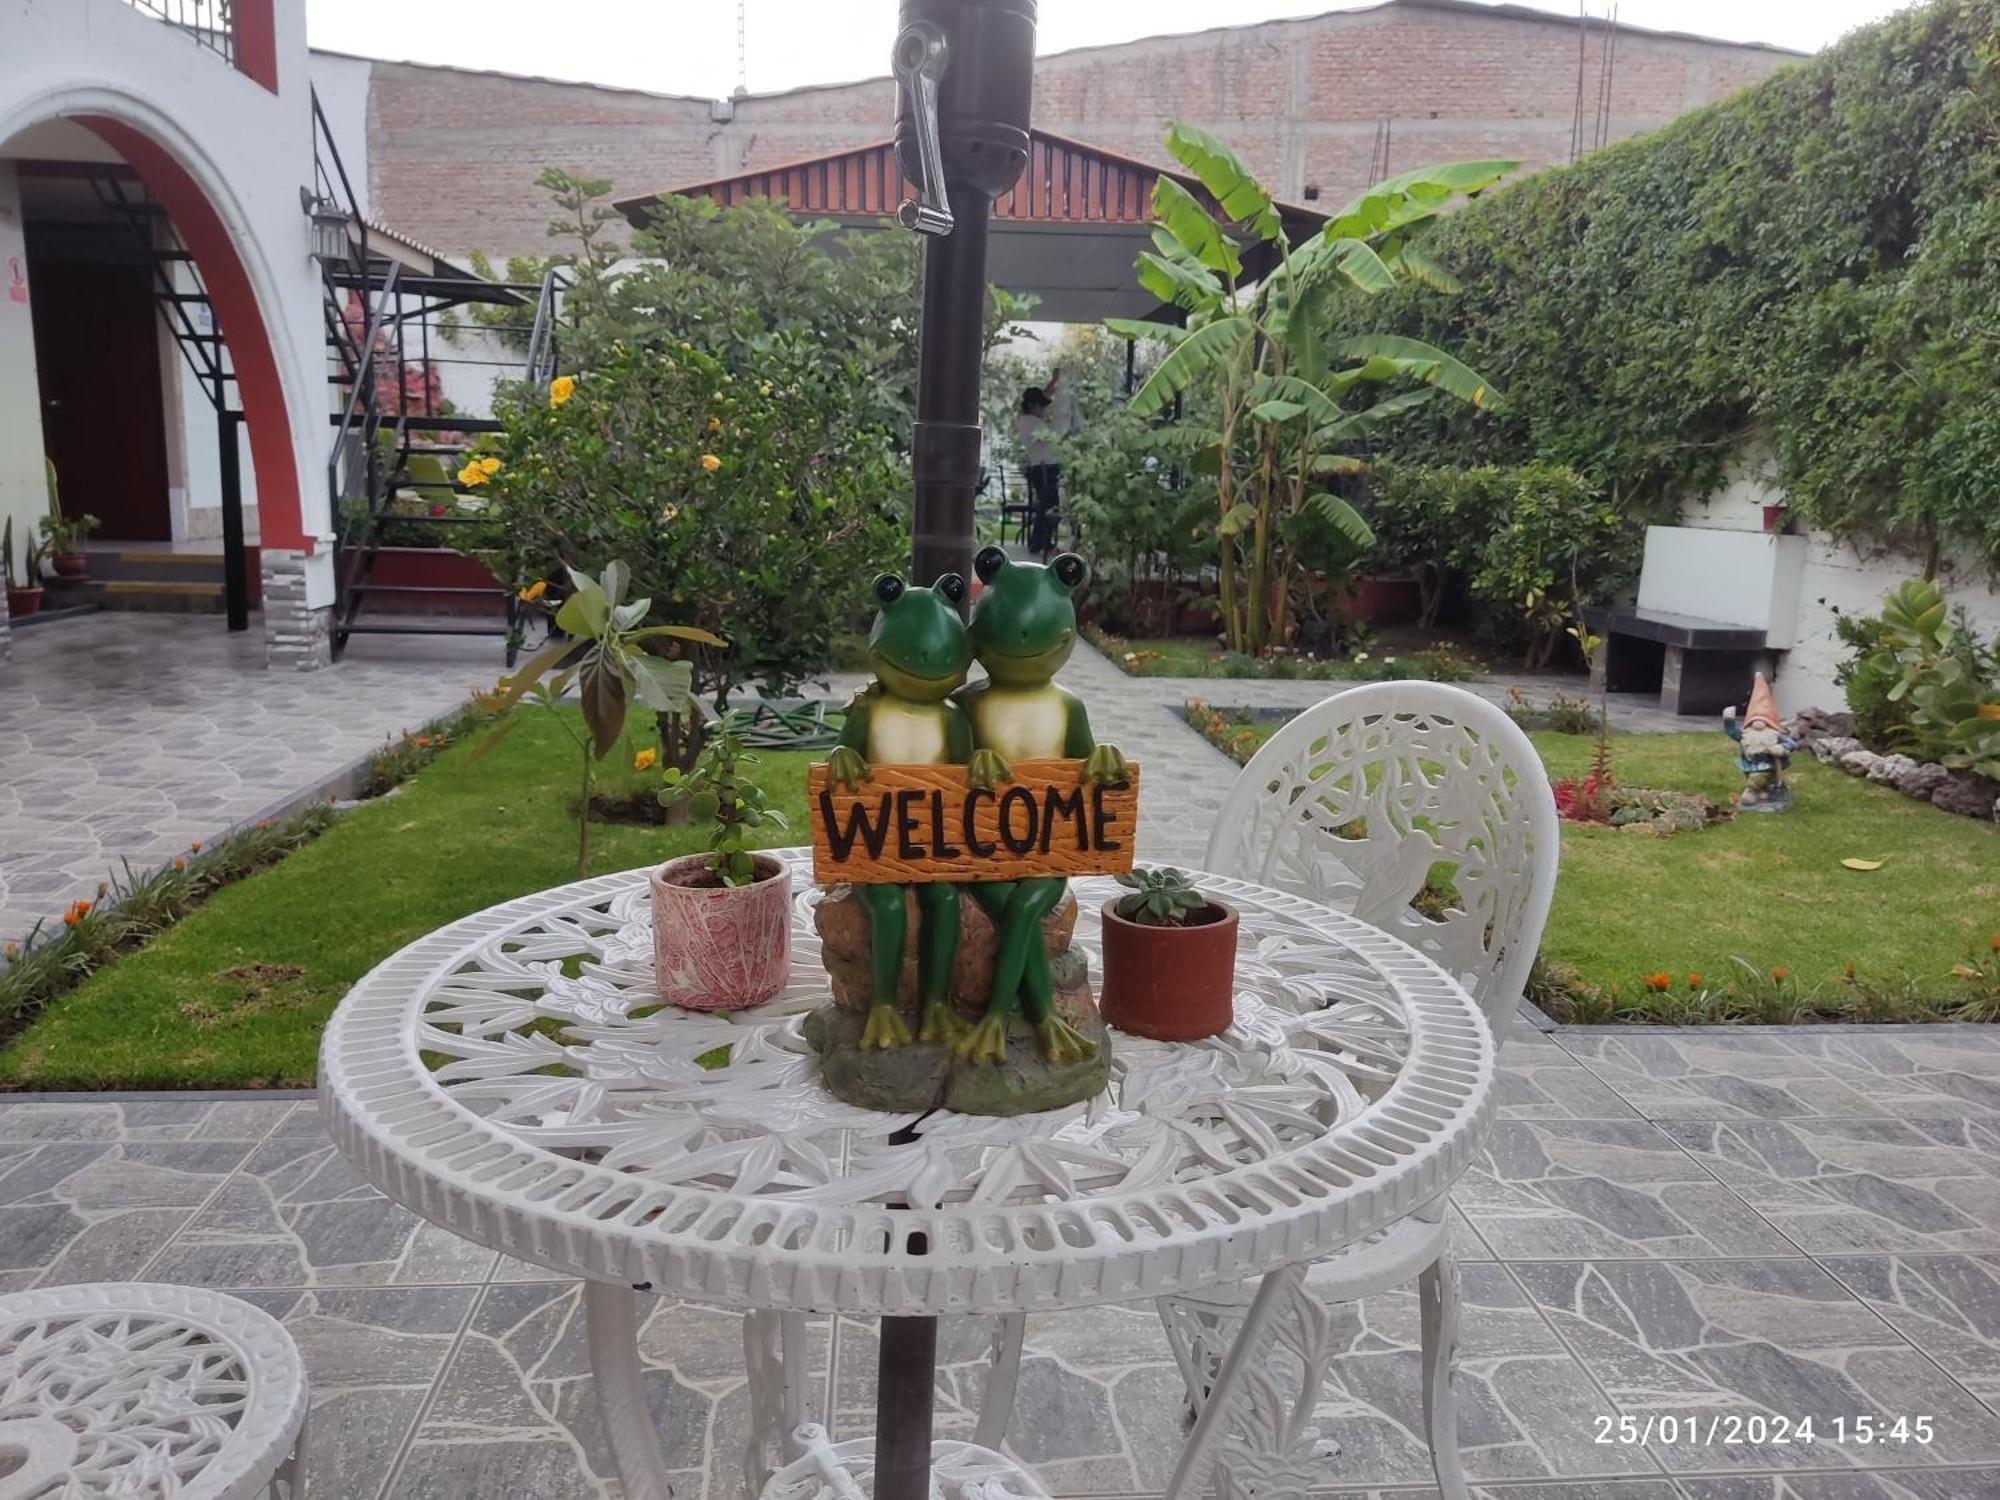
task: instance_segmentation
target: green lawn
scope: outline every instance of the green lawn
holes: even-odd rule
[[[1801,989],[1835,985],[1851,960],[1864,978],[1911,977],[1944,994],[1952,966],[1984,952],[2000,926],[2000,828],[1942,812],[1801,756],[1792,765],[1795,805],[1788,814],[1740,816],[1729,823],[1664,839],[1607,827],[1564,824],[1561,867],[1543,955],[1575,967],[1585,982],[1633,992],[1647,973],[1671,972],[1678,987],[1693,973],[1718,986],[1740,971],[1731,959],[1788,969]],[[1741,786],[1730,745],[1720,733],[1613,735],[1615,778],[1624,783],[1701,793],[1726,804]],[[1539,732],[1532,735],[1553,780],[1586,773],[1595,743],[1591,736]],[[1861,873],[1840,865],[1846,857],[1883,861],[1882,869]],[[1260,743],[1280,726],[1262,722],[1252,726]]]
[[[494,754],[475,763],[469,743],[453,746],[394,795],[365,804],[285,862],[228,887],[147,947],[94,974],[0,1051],[0,1087],[170,1087],[310,1084],[320,1027],[347,987],[392,950],[467,912],[574,877],[575,835],[568,808],[575,753],[555,725],[532,718]],[[1726,981],[1733,957],[1789,969],[1803,989],[1835,983],[1851,959],[1867,977],[1911,976],[1943,992],[1946,973],[2000,928],[2000,830],[1935,810],[1805,760],[1795,764],[1796,808],[1788,815],[1749,818],[1668,839],[1569,824],[1545,954],[1575,967],[1584,981],[1631,992],[1648,972]],[[1729,799],[1740,784],[1721,734],[1615,735],[1615,774],[1627,785],[1659,785]],[[601,873],[656,862],[695,846],[690,830],[594,825],[592,869]],[[809,753],[766,754],[764,776],[794,828],[770,843],[804,840],[802,784]],[[1588,736],[1534,735],[1554,777],[1582,773],[1592,752]],[[1843,869],[1846,856],[1885,861],[1874,873]]]
[[[349,986],[385,955],[440,925],[493,903],[575,878],[576,836],[568,808],[577,766],[573,747],[556,725],[534,714],[492,754],[474,763],[471,742],[452,747],[395,794],[360,806],[312,844],[270,869],[228,887],[144,949],[114,962],[62,997],[0,1053],[0,1086],[23,1088],[310,1085],[320,1027]],[[657,862],[698,846],[692,829],[593,825],[591,869],[596,874]],[[803,778],[812,755],[764,753],[763,773],[795,830],[804,829]],[[779,833],[768,842],[780,845],[806,835]]]

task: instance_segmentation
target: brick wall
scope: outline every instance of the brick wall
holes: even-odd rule
[[[1315,186],[1321,206],[1334,207],[1373,179],[1382,122],[1388,121],[1388,173],[1454,157],[1517,157],[1532,169],[1568,159],[1578,86],[1578,33],[1575,22],[1404,4],[1056,54],[1037,64],[1035,119],[1042,128],[1156,162],[1166,121],[1181,118],[1224,137],[1286,198],[1299,201]],[[548,212],[531,180],[544,164],[611,178],[621,194],[671,187],[887,138],[894,92],[885,79],[740,99],[727,122],[712,121],[709,102],[406,65],[377,64],[370,96],[370,170],[377,211],[389,224],[449,251],[542,252]],[[1613,139],[1642,132],[1751,83],[1792,59],[1784,52],[1624,30],[1617,37],[1610,130]],[[1583,59],[1585,133],[1594,130],[1603,33],[1593,28]]]

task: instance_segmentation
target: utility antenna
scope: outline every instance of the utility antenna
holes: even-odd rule
[[[748,0],[737,0],[737,79],[735,92],[740,95],[747,94],[747,39],[746,16]]]

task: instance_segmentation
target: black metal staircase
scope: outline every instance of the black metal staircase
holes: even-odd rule
[[[328,462],[329,495],[335,519],[337,596],[331,644],[337,657],[357,634],[500,636],[511,667],[520,643],[518,608],[513,589],[406,583],[381,578],[379,567],[394,537],[434,537],[425,550],[442,557],[468,554],[450,539],[484,523],[481,517],[452,512],[453,474],[481,433],[501,430],[500,420],[445,411],[431,379],[443,365],[503,365],[514,378],[545,381],[554,374],[557,282],[553,274],[540,284],[490,282],[473,275],[407,265],[381,233],[370,235],[316,96],[314,103],[316,201],[342,209],[349,229],[345,256],[321,258],[330,379],[338,398]],[[524,361],[501,361],[441,352],[430,337],[446,311],[472,303],[522,307],[534,297],[537,320]],[[413,615],[423,608],[455,610],[479,603],[492,606],[485,619],[456,613]]]

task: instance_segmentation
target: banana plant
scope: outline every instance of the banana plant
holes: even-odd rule
[[[1199,129],[1175,122],[1167,132],[1167,149],[1218,205],[1223,222],[1178,179],[1161,173],[1153,187],[1153,248],[1138,255],[1137,278],[1147,291],[1185,312],[1184,325],[1115,318],[1106,325],[1120,336],[1161,340],[1169,351],[1131,401],[1140,414],[1158,413],[1182,393],[1193,392],[1200,422],[1179,433],[1194,468],[1215,478],[1221,619],[1229,648],[1253,654],[1285,638],[1300,561],[1289,535],[1307,510],[1363,551],[1375,541],[1363,517],[1328,486],[1333,477],[1363,470],[1353,446],[1395,417],[1440,393],[1484,409],[1497,405],[1491,384],[1448,353],[1418,340],[1385,335],[1340,335],[1329,328],[1333,292],[1347,289],[1374,296],[1408,281],[1445,291],[1456,289],[1448,273],[1424,255],[1412,237],[1454,198],[1487,187],[1518,165],[1508,161],[1472,161],[1420,169],[1379,183],[1349,203],[1306,242],[1292,246],[1273,197],[1226,145]],[[1247,286],[1239,233],[1277,249],[1278,266],[1260,281]],[[1375,389],[1391,383],[1417,387],[1378,397]]]

